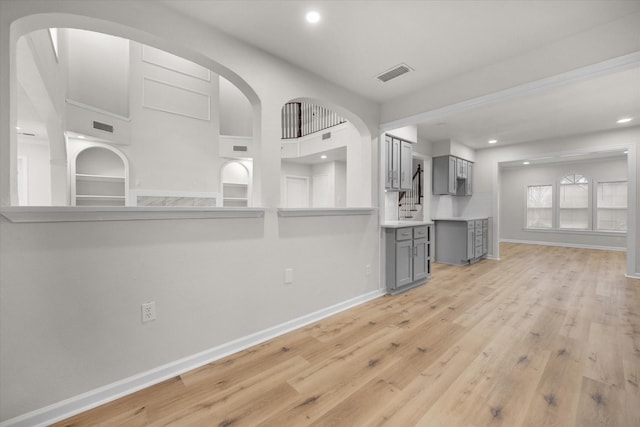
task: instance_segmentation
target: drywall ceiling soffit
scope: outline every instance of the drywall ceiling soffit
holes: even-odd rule
[[[640,61],[636,67],[587,79],[580,79],[551,87],[541,87],[526,93],[515,92],[514,96],[495,102],[490,99],[456,105],[442,111],[433,111],[431,115],[423,115],[418,128],[418,134],[422,140],[433,141],[453,139],[475,149],[489,148],[488,140],[495,139],[502,145],[548,139],[571,135],[621,128],[616,122],[619,118],[628,116],[635,117],[635,121],[623,126],[636,126],[640,118]]]

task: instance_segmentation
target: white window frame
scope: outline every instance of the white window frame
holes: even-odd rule
[[[556,183],[556,188],[554,204],[555,229],[560,231],[583,232],[587,232],[594,231],[593,223],[592,219],[593,215],[593,207],[592,186],[593,180],[583,174],[576,172],[568,172],[559,177]],[[581,176],[587,180],[587,224],[586,228],[562,228],[560,225],[560,196],[562,185],[578,185],[576,184],[562,184],[562,180],[569,176]]]
[[[593,231],[603,233],[622,233],[626,234],[628,230],[629,222],[629,186],[628,180],[618,179],[613,179],[609,180],[603,180],[593,181],[592,196],[594,201],[593,204],[593,216],[592,214],[593,228],[592,226]],[[627,216],[627,226],[624,231],[620,230],[604,230],[598,229],[598,200],[597,193],[599,184],[606,184],[609,183],[627,183],[627,191],[626,208]]]
[[[555,211],[556,203],[555,197],[557,192],[555,183],[545,183],[526,184],[524,191],[524,229],[526,230],[545,231],[554,230],[557,224]],[[531,187],[551,187],[552,195],[552,203],[551,207],[552,211],[551,220],[552,218],[552,223],[550,228],[531,227],[528,226],[528,189]]]
[[[562,175],[553,183],[546,182],[533,182],[524,186],[523,209],[523,230],[528,232],[551,233],[557,233],[559,232],[571,234],[596,235],[608,235],[615,236],[626,235],[628,231],[628,223],[626,231],[608,230],[601,230],[597,229],[597,187],[599,183],[624,182],[630,182],[624,179],[602,179],[598,180],[592,179],[585,175],[577,172],[569,172]],[[568,175],[580,175],[584,177],[588,180],[588,222],[589,228],[585,229],[559,228],[560,207],[559,209],[560,187],[561,180]],[[552,199],[552,228],[536,228],[527,226],[527,210],[528,188],[537,186],[551,186],[553,194]],[[629,209],[627,205],[627,213]],[[628,195],[627,204],[629,199]]]

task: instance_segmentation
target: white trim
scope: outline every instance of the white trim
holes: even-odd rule
[[[631,279],[640,280],[640,274],[625,274],[625,277]]]
[[[66,222],[99,221],[124,220],[150,220],[173,219],[206,219],[229,218],[260,218],[264,216],[265,209],[261,208],[224,208],[202,207],[82,207],[71,206],[49,207],[17,207],[0,207],[0,214],[13,223]]]
[[[185,87],[145,76],[143,77],[142,92],[142,107],[167,113],[196,119],[206,121],[211,121],[211,95],[207,93],[198,91]],[[207,100],[207,111],[205,116],[199,116],[186,113],[158,107],[148,104],[146,96],[145,83],[147,81],[155,83],[169,87],[205,97]]]
[[[142,43],[141,62],[148,64],[183,75],[195,78],[201,81],[211,83],[211,71],[201,65],[181,57],[154,47]],[[206,77],[175,68],[168,65],[157,62],[150,58],[149,57],[150,52],[148,50],[149,48],[157,50],[161,52],[178,58],[184,61],[189,62],[201,68],[205,71]],[[147,55],[144,53],[147,52]]]
[[[615,247],[592,245],[577,244],[571,243],[567,243],[540,241],[536,241],[513,239],[506,239],[502,238],[499,243],[514,243],[536,245],[545,246],[564,247],[573,248],[588,249],[603,250],[621,252],[626,252],[627,248],[625,247]]]
[[[354,215],[371,215],[375,210],[375,208],[278,208],[277,211],[279,217],[298,217],[321,216],[331,216]]]
[[[8,420],[0,423],[0,427],[25,427],[44,426],[59,421],[138,391],[225,357],[282,335],[385,295],[384,291],[376,290],[299,317],[196,354],[175,361],[62,401]]]

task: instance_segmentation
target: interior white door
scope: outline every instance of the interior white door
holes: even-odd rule
[[[314,175],[313,177],[312,184],[313,188],[312,193],[312,206],[321,208],[326,207],[332,207],[331,198],[331,193],[329,187],[329,176],[326,174],[321,174],[319,175]]]
[[[309,207],[309,189],[308,178],[302,177],[286,176],[284,185],[285,187],[285,206],[289,208],[305,208]]]

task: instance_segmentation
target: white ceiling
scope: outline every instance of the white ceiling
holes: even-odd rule
[[[639,0],[469,1],[341,0],[298,1],[278,0],[166,0],[165,4],[176,11],[196,19],[374,101],[384,103],[412,93],[421,88],[437,86],[441,82],[525,54],[600,26],[611,25],[631,14],[640,14]],[[616,127],[615,118],[631,115],[637,119],[628,126],[640,124],[640,75],[637,68],[517,98],[438,119],[436,123],[419,123],[419,137],[430,141],[452,139],[474,148],[485,148],[487,139],[496,138],[503,145]],[[375,76],[401,63],[407,63],[414,71],[383,84]],[[323,16],[319,24],[309,26],[303,16],[313,8]]]

